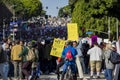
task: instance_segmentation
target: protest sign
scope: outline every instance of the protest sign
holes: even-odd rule
[[[58,57],[61,57],[62,52],[65,44],[65,40],[58,39],[54,39],[53,45],[51,51],[50,55]]]
[[[68,40],[76,41],[74,40],[78,41],[79,38],[78,31],[77,23],[68,23],[67,26],[68,36]]]

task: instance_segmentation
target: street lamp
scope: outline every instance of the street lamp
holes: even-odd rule
[[[15,21],[15,11],[14,7],[18,5],[12,5],[11,8],[13,8],[13,24]],[[15,39],[15,35],[14,28],[14,24],[13,27],[13,31],[12,29],[13,35],[13,42]]]
[[[3,39],[5,39],[5,19],[3,19]]]
[[[110,31],[111,33],[110,28],[110,17],[108,17],[108,38],[110,41]]]

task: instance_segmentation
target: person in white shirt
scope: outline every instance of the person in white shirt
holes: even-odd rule
[[[91,73],[90,78],[93,78],[93,75],[96,70],[97,72],[97,78],[100,78],[100,74],[101,64],[103,56],[102,49],[99,47],[97,42],[95,42],[93,47],[92,48],[88,50],[87,54],[90,55],[90,67]]]

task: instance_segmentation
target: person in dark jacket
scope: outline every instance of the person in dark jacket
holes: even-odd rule
[[[9,59],[8,55],[6,49],[7,51],[7,45],[9,44],[5,44],[4,46],[4,50],[0,44],[0,75],[1,75],[3,80],[8,80],[8,76],[9,66],[9,62],[8,64]]]

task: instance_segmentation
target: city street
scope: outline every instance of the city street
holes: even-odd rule
[[[40,80],[57,80],[57,76],[54,74],[52,75],[41,75],[41,76]],[[98,79],[93,78],[95,79],[90,79],[88,73],[87,75],[83,75],[85,76],[83,80],[105,80],[104,76],[103,75],[102,73],[100,77],[102,78]],[[77,79],[78,80],[80,80],[79,76]]]
[[[40,79],[36,79],[39,80],[58,80],[57,77],[57,75],[55,74],[50,74],[46,75],[42,75],[41,74]],[[95,77],[92,79],[89,78],[89,74],[85,74],[84,77],[84,79],[82,80],[105,80],[104,75],[102,73],[100,76],[101,78],[100,79],[96,79]],[[81,80],[78,76],[77,80]],[[13,80],[13,78],[11,79]],[[2,80],[1,78],[0,80]],[[10,80],[9,78],[8,80]],[[24,80],[25,80],[25,79],[24,78]]]

